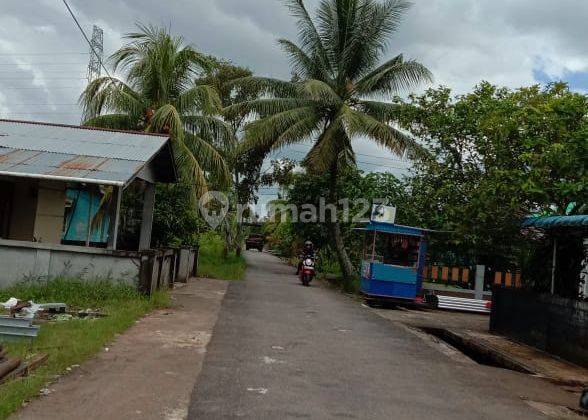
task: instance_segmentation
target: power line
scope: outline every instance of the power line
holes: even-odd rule
[[[38,112],[32,111],[34,112],[23,112],[17,113],[13,112],[8,114],[10,115],[14,115],[18,116],[27,115],[79,115],[80,113],[81,112],[76,113],[66,112]]]
[[[356,155],[361,156],[370,157],[380,159],[388,160],[396,162],[408,162],[408,160],[400,158],[392,158],[374,155],[356,152],[355,153]],[[305,151],[293,148],[290,149],[299,152],[303,153],[307,153],[311,150],[309,149]]]
[[[12,104],[12,103],[9,105],[14,106],[76,106],[79,104],[75,103],[20,103]]]
[[[95,55],[95,56],[100,57],[99,53],[95,49],[92,43],[81,26],[79,22],[66,0],[62,0],[64,4],[69,12],[72,18],[82,34],[84,38],[88,44],[91,50]],[[109,78],[112,78],[108,70],[101,59],[99,59],[101,67],[102,67],[105,71]]]
[[[22,77],[14,78],[10,78],[0,77],[0,81],[27,81],[31,79],[31,78],[38,77],[39,79],[55,81],[56,80],[86,80],[85,76],[81,78],[69,77],[50,77],[48,78],[40,76],[34,76],[32,77],[28,77],[26,78]]]
[[[81,65],[86,65],[86,63],[73,63],[51,62],[41,62],[33,63],[35,62],[31,63],[0,63],[0,66],[26,66],[47,65],[66,66]],[[22,70],[26,70],[28,69],[24,69]]]
[[[378,167],[382,167],[394,169],[407,169],[407,167],[390,165],[390,164],[377,163],[373,162],[368,162],[357,160],[356,159],[356,163],[358,163],[375,166]],[[308,153],[303,151],[294,149],[289,149],[292,151],[296,153],[300,153],[304,154]],[[294,160],[295,162],[300,163],[301,161]]]
[[[0,53],[0,56],[46,56],[67,55],[86,55],[89,53],[85,52],[38,52],[34,53]]]
[[[7,86],[9,87],[4,87],[0,88],[0,91],[5,90],[39,90],[43,89],[43,90],[47,87],[17,87]],[[73,89],[80,89],[80,86],[55,86],[57,87],[52,87],[46,90],[52,90]]]

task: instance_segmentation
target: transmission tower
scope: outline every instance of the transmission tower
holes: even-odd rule
[[[100,77],[103,57],[103,30],[96,25],[94,25],[92,34],[90,50],[90,60],[88,66],[87,78],[89,83]]]

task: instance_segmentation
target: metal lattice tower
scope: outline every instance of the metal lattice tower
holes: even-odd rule
[[[94,25],[91,39],[90,58],[87,75],[88,83],[89,83],[101,76],[101,71],[103,56],[103,30],[96,25]]]

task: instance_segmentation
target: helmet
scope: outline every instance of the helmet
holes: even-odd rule
[[[313,245],[314,244],[310,241],[306,241],[304,244],[305,247],[312,247]]]

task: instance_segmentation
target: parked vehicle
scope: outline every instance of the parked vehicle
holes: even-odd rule
[[[310,255],[301,255],[301,263],[299,271],[299,276],[301,283],[305,286],[309,286],[315,275],[315,257]]]
[[[260,252],[262,252],[263,251],[265,239],[263,235],[259,234],[252,234],[247,237],[245,242],[246,248],[246,250],[252,249],[256,249]]]

